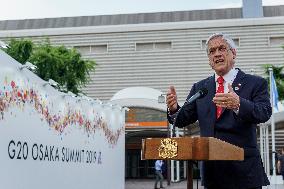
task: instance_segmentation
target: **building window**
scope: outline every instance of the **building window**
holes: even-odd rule
[[[154,43],[136,43],[136,51],[152,51],[154,48]]]
[[[270,37],[269,40],[269,46],[275,46],[280,47],[284,45],[284,36],[277,36],[273,37]]]
[[[240,47],[240,39],[238,38],[234,38],[233,40],[236,46],[239,47]]]
[[[102,44],[104,45],[93,45],[77,46],[73,47],[76,48],[80,53],[85,55],[86,54],[91,54],[104,53],[108,52],[108,48],[107,44]]]
[[[237,47],[240,47],[240,39],[238,38],[234,38],[232,39]],[[201,40],[201,49],[206,49],[206,40]]]
[[[90,52],[90,46],[75,46],[74,48],[82,54],[89,54]]]
[[[136,51],[146,51],[163,50],[168,50],[172,49],[172,42],[148,42],[144,43],[136,43]]]
[[[158,42],[154,43],[154,49],[163,50],[168,50],[172,48],[172,43],[170,42]]]
[[[201,49],[206,49],[206,40],[201,40]]]
[[[94,45],[90,46],[91,50],[90,48],[91,53],[104,53],[108,52],[108,47],[105,43],[104,45]]]

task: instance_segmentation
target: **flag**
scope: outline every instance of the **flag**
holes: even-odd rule
[[[272,92],[273,106],[274,107],[278,110],[278,96],[279,98],[277,88],[273,73],[272,72],[271,83],[272,87],[270,88],[272,88]]]

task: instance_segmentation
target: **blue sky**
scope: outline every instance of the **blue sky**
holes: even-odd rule
[[[97,15],[121,14],[130,13],[160,12],[168,11],[189,10],[211,9],[220,8],[242,7],[242,0],[1,0],[0,16],[0,20],[22,19],[33,18],[62,17],[78,16]],[[264,5],[284,5],[284,0],[262,0]]]

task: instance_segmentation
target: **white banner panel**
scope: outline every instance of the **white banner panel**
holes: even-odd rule
[[[80,189],[124,189],[125,146],[124,131],[125,118],[124,111],[119,107],[88,100],[89,99],[75,97],[58,91],[42,80],[1,51],[0,52],[0,168],[1,166],[0,175],[1,180],[0,188],[11,189]]]

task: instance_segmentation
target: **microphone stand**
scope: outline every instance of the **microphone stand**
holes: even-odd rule
[[[181,107],[180,108],[177,113],[173,124],[172,133],[173,131],[172,137],[176,137],[175,126],[176,128],[176,121],[178,117],[178,115],[184,106],[188,105],[192,103],[198,99],[202,98],[207,95],[208,91],[206,88],[203,88],[201,89],[187,100],[186,99],[187,104],[185,104]],[[193,189],[193,161],[191,160],[187,160],[187,189]]]
[[[172,136],[173,138],[176,137],[176,133],[175,124],[174,122],[172,129]]]
[[[186,167],[187,183],[187,189],[193,189],[193,163],[195,163],[191,160],[186,160],[187,168]],[[172,137],[176,137],[175,126],[176,128],[176,121],[174,121],[172,131]],[[182,106],[179,110],[176,116],[176,118],[177,118],[180,111],[185,106]]]

